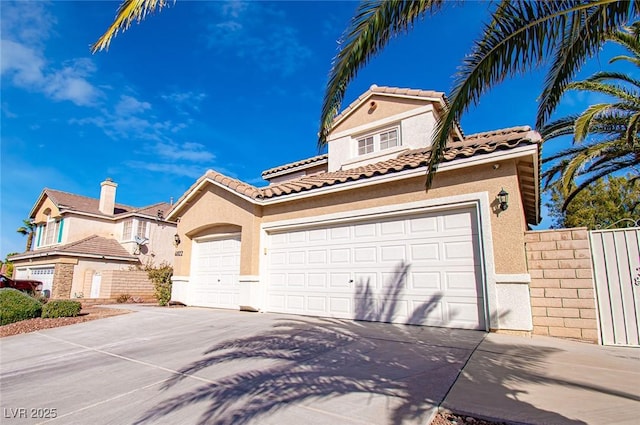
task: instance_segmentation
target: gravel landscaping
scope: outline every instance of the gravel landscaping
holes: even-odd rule
[[[81,309],[80,314],[76,317],[46,318],[35,318],[0,326],[0,338],[25,333],[33,332],[38,330],[70,325],[98,319],[129,313],[131,311],[125,310],[91,306]]]

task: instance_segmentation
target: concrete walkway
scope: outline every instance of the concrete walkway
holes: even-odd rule
[[[527,338],[507,335],[489,334],[475,351],[442,404],[445,409],[486,419],[509,421],[514,423],[563,425],[568,424],[640,424],[640,349],[625,347],[607,347],[546,337]]]
[[[528,423],[568,424],[629,423],[640,415],[638,350],[600,347],[545,338],[525,338],[458,330],[195,308],[161,308],[127,304],[134,313],[81,324],[0,339],[0,423],[5,424],[218,424],[223,425],[428,424],[439,406],[477,416]]]

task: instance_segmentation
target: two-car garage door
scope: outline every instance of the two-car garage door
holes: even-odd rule
[[[318,316],[475,329],[485,329],[485,319],[478,231],[475,209],[469,208],[443,212],[427,213],[391,218],[362,220],[336,225],[321,225],[271,233],[269,239],[267,305],[267,311]]]

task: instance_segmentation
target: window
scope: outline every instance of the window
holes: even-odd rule
[[[358,145],[358,155],[363,155],[392,148],[401,145],[398,127],[378,133],[361,138],[357,140]]]
[[[372,136],[362,139],[358,140],[358,155],[362,155],[373,152],[373,138]]]
[[[146,237],[147,231],[147,222],[142,220],[138,220],[137,227],[137,231],[136,235],[143,237]]]
[[[60,222],[54,219],[49,218],[46,224],[44,224],[42,230],[44,238],[42,245],[51,245],[55,244],[59,242]]]
[[[393,130],[385,132],[380,134],[380,149],[382,150],[397,146],[399,145],[398,140],[397,134],[397,129],[393,129]]]
[[[132,237],[133,219],[129,219],[123,222],[123,229],[122,240],[131,240]]]
[[[143,237],[147,237],[147,232],[148,222],[143,220],[130,218],[123,222],[123,226],[122,241],[128,241],[132,240],[137,235]]]

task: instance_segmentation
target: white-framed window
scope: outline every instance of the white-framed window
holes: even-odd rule
[[[399,130],[399,128],[386,129],[383,131],[365,136],[357,139],[357,150],[359,156],[368,154],[374,152],[386,150],[401,145]]]
[[[62,219],[56,219],[48,215],[46,223],[39,226],[38,233],[37,243],[36,245],[40,247],[44,246],[48,246],[57,244],[61,242],[62,232]]]
[[[133,219],[129,218],[123,222],[123,229],[122,240],[131,240],[132,238]]]
[[[358,140],[358,155],[362,155],[373,152],[374,148],[373,139],[373,137],[371,136],[361,139]]]
[[[143,237],[147,237],[148,227],[148,222],[144,220],[135,218],[129,218],[123,222],[122,241],[128,241],[133,240],[136,235]]]
[[[380,134],[380,150],[388,149],[397,146],[399,146],[399,142],[398,133],[397,129],[393,129]]]
[[[143,237],[146,237],[147,233],[147,221],[142,220],[138,220],[137,227],[137,231],[136,235]]]

